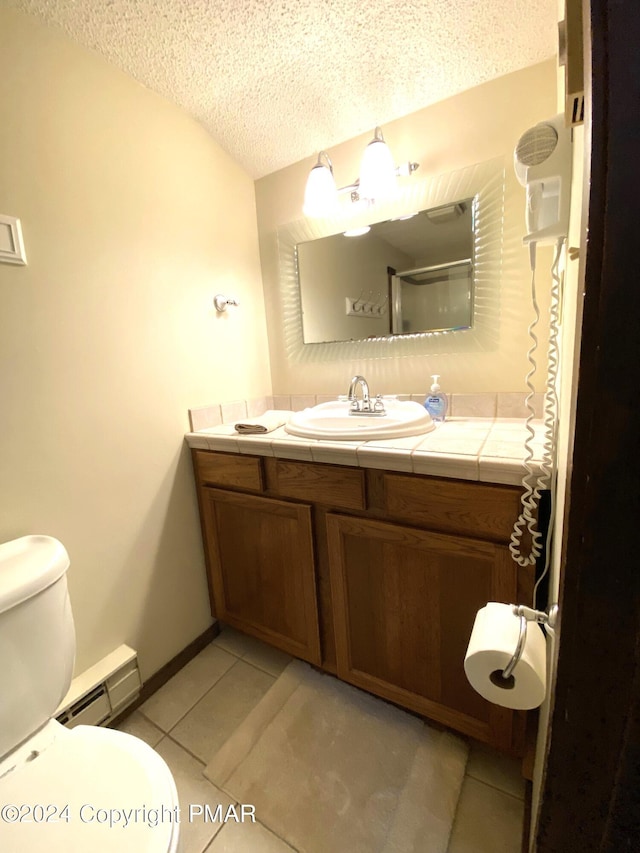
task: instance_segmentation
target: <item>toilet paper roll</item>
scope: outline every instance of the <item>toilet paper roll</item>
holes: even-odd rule
[[[508,708],[524,710],[538,707],[544,699],[546,692],[546,641],[540,625],[534,622],[527,623],[527,635],[522,656],[509,679],[503,679],[502,673],[514,654],[518,641],[520,629],[520,617],[514,614],[511,605],[494,602],[490,602],[477,613],[464,662],[464,669],[471,686],[488,701]]]

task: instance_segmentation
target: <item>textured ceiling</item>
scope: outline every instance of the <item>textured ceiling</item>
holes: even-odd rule
[[[201,122],[224,149],[255,178],[260,177],[442,99],[496,77],[550,58],[556,52],[557,0],[287,0],[0,0],[4,5],[21,10],[65,31],[76,42],[95,50],[143,84],[175,102]]]

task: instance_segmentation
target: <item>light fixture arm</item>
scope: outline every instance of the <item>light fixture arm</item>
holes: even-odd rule
[[[327,166],[333,175],[333,167],[332,162],[327,152],[323,150],[321,150],[318,155],[318,160],[315,166]],[[323,163],[322,159],[324,157],[327,163]]]
[[[400,177],[403,176],[409,176],[419,168],[420,163],[406,161],[395,168],[395,174]],[[360,197],[358,191],[360,182],[358,177],[352,184],[346,185],[337,189],[337,193],[340,194],[351,193],[351,200],[354,202],[358,201]]]
[[[396,174],[399,176],[409,176],[419,168],[419,163],[407,161],[406,163],[403,163],[396,167]]]

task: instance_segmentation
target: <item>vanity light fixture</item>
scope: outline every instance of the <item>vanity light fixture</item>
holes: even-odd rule
[[[360,197],[372,201],[376,199],[385,199],[393,196],[397,188],[396,169],[391,152],[385,141],[380,128],[376,126],[373,140],[368,144],[363,153],[360,168],[359,193]]]
[[[332,215],[337,204],[337,196],[338,192],[333,174],[333,165],[326,151],[320,151],[317,162],[311,170],[307,180],[303,209],[304,214],[309,217],[320,217]],[[322,162],[324,156],[326,163]]]
[[[361,163],[360,176],[353,184],[337,188],[333,173],[333,165],[326,151],[320,151],[317,162],[311,170],[308,177],[305,192],[303,211],[306,217],[325,217],[336,213],[338,196],[344,193],[350,193],[352,202],[364,201],[369,204],[392,197],[397,187],[397,176],[409,176],[419,167],[419,163],[407,162],[396,167],[388,146],[384,140],[380,127],[376,127],[373,138],[364,151]]]

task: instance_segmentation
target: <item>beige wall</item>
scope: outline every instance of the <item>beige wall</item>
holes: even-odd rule
[[[443,354],[436,338],[425,345],[423,354],[399,358],[367,358],[359,353],[357,357],[332,361],[324,351],[305,348],[304,358],[291,358],[282,329],[285,322],[279,292],[277,228],[302,219],[301,206],[307,174],[314,162],[314,156],[256,181],[256,197],[274,393],[344,393],[349,379],[354,372],[364,373],[375,392],[426,392],[431,372],[441,373],[444,392],[515,391],[525,390],[527,327],[532,318],[530,295],[528,252],[519,244],[524,230],[524,190],[517,184],[511,166],[512,151],[520,135],[530,126],[556,113],[554,60],[499,78],[384,126],[384,133],[397,161],[415,160],[422,164],[412,181],[442,175],[501,156],[507,161],[505,232],[508,247],[507,266],[500,295],[501,319],[496,333],[497,345],[489,351],[479,351],[461,335],[458,352]],[[351,184],[358,172],[361,153],[373,133],[368,133],[329,150],[338,184]],[[539,249],[540,268],[550,265],[550,250]],[[541,306],[544,316],[547,288],[541,287]],[[544,377],[544,356],[539,376]]]
[[[190,117],[95,56],[28,18],[0,9],[0,212],[21,218],[29,266],[0,265],[0,542],[35,531],[59,537],[71,554],[69,581],[78,637],[78,673],[124,641],[138,649],[145,677],[157,669],[205,629],[210,621],[198,519],[189,458],[183,443],[188,406],[266,395],[271,391],[252,181]],[[237,297],[242,307],[219,318],[211,300],[219,290]]]

